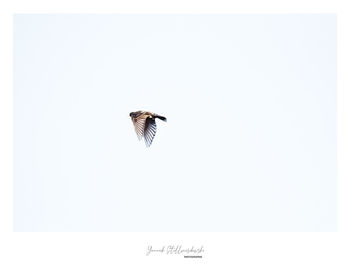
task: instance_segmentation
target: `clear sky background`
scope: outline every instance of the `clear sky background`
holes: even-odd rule
[[[14,231],[296,231],[336,231],[336,15],[14,15]],[[157,133],[150,149],[138,140],[128,113],[139,110],[147,110],[166,116],[169,122],[157,121]]]

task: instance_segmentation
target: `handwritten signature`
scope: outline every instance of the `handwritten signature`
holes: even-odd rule
[[[146,256],[148,256],[151,254],[156,254],[175,255],[193,254],[198,255],[204,253],[204,248],[203,246],[197,247],[193,246],[189,247],[186,248],[181,245],[173,245],[163,246],[160,248],[155,248],[151,245],[149,245],[147,249]]]

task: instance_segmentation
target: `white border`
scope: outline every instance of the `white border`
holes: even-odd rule
[[[243,1],[239,3],[228,1],[207,1],[181,0],[170,3],[163,0],[143,1],[109,1],[101,0],[93,2],[78,0],[46,1],[42,0],[20,1],[16,0],[0,5],[0,12],[0,135],[0,277],[202,277],[350,277],[350,235],[350,201],[350,175],[350,109],[349,84],[350,48],[349,31],[350,15],[345,1],[319,1],[313,0],[277,1]],[[14,13],[336,13],[338,28],[338,53],[338,95],[337,99],[338,113],[338,232],[334,233],[12,233],[12,164],[12,115],[13,111],[12,94],[12,17]],[[180,257],[154,256],[145,257],[146,249],[149,244],[160,246],[165,244],[204,245],[205,249],[203,259],[187,260]]]

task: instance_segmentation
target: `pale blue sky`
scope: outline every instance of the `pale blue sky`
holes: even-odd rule
[[[14,231],[336,231],[336,15],[14,15]],[[150,149],[138,141],[128,114],[137,110],[148,110],[166,116],[168,123],[159,121],[157,133]]]

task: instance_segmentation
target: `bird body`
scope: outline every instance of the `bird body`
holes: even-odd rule
[[[147,147],[150,147],[154,138],[156,131],[156,124],[155,119],[158,119],[157,118],[166,122],[167,120],[165,117],[151,112],[143,111],[135,111],[137,112],[132,112],[128,115],[131,117],[138,138],[140,141],[143,137]]]

